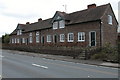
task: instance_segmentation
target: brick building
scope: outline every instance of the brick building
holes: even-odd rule
[[[96,6],[96,4],[92,4],[87,6],[87,9],[71,13],[68,13],[70,14],[64,12],[56,11],[55,15],[51,18],[45,20],[39,19],[38,18],[38,22],[32,23],[27,22],[26,24],[18,24],[16,29],[10,34],[10,44],[13,45],[20,45],[31,46],[29,45],[36,46],[65,46],[74,47],[72,46],[79,47],[86,47],[90,46],[95,47],[101,47],[105,45],[106,43],[110,43],[112,46],[116,46],[117,36],[117,29],[118,23],[115,17],[114,13],[110,4],[100,5],[102,6]]]

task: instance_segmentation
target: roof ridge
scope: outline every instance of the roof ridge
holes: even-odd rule
[[[85,9],[81,10],[69,13],[68,15],[73,14],[79,12],[90,10],[90,9]],[[91,9],[95,9],[101,7],[110,5],[110,3],[102,5],[99,6],[96,6],[96,8],[91,8]]]

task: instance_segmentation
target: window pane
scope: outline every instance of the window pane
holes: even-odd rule
[[[112,24],[112,16],[110,15],[108,15],[108,24]]]
[[[30,33],[29,36],[32,36],[32,33]]]
[[[12,43],[14,43],[14,39],[12,39]]]
[[[39,43],[39,35],[37,35],[36,38],[36,42]]]
[[[22,43],[25,43],[25,38],[22,38]]]
[[[32,43],[32,37],[30,37],[29,42]]]
[[[65,35],[64,34],[60,34],[60,42],[64,42],[65,38]]]
[[[64,28],[65,26],[64,20],[60,20],[62,21],[59,21],[59,26],[60,28]]]
[[[57,29],[58,27],[58,22],[54,22],[53,25],[53,29]]]
[[[17,39],[17,43],[19,43],[19,39]]]
[[[39,32],[36,32],[36,43],[39,43]]]
[[[22,30],[19,30],[19,35],[23,34],[22,33]]]
[[[85,33],[83,32],[78,32],[78,41],[85,41]]]
[[[47,42],[51,42],[51,35],[47,35]]]
[[[15,44],[16,42],[16,37],[15,39]]]
[[[72,33],[68,33],[68,42],[73,42],[74,40],[74,34]]]

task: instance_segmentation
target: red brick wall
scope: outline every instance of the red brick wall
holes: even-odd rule
[[[103,35],[102,33],[103,39],[102,40],[103,46],[107,43],[111,43],[112,46],[116,46],[117,36],[117,23],[115,19],[115,17],[111,9],[112,8],[108,8],[106,12],[102,18],[102,27]],[[111,15],[112,17],[112,25],[108,24],[108,15]]]
[[[52,28],[50,29],[43,30],[39,31],[40,33],[40,42],[36,44],[36,39],[35,32],[36,31],[32,32],[33,39],[33,43],[29,43],[29,45],[39,45],[39,46],[43,45],[41,42],[41,36],[44,36],[45,43],[43,44],[46,46],[75,46],[84,47],[89,46],[89,32],[92,31],[96,31],[97,37],[97,46],[100,46],[100,27],[99,27],[100,25],[98,21],[96,22],[91,22],[79,24],[71,25],[69,25],[62,29],[53,30]],[[78,42],[78,32],[85,32],[85,42]],[[14,35],[10,38],[14,37],[13,38],[17,37],[16,38],[20,37],[18,38],[24,38],[22,37],[27,38],[29,38],[29,34],[30,32],[26,33],[24,33],[21,35],[15,36],[17,35]],[[67,38],[68,34],[69,33],[74,33],[74,42],[68,42]],[[60,40],[59,35],[61,34],[65,34],[65,42],[60,42]],[[58,35],[58,42],[56,43],[53,42],[53,35],[56,35],[54,34]],[[52,42],[50,43],[47,42],[47,35],[51,35],[52,37]],[[22,43],[22,45],[26,45],[24,44]]]
[[[100,46],[102,40],[102,46],[103,46],[107,43],[112,43],[110,44],[114,46],[116,45],[117,35],[117,23],[115,19],[115,17],[111,9],[112,8],[108,8],[103,17],[101,18],[102,20],[101,27],[100,25],[100,21],[89,22],[78,24],[64,26],[66,27],[62,29],[58,29],[54,30],[52,28],[50,29],[41,30],[39,31],[40,35],[40,42],[38,43],[36,43],[36,31],[33,31],[32,34],[33,39],[33,43],[29,43],[28,45],[34,45],[43,46],[41,45],[48,46],[73,46],[84,47],[89,46],[89,32],[92,31],[96,31],[96,43],[97,41],[96,45],[97,47],[101,47]],[[78,32],[85,32],[85,42],[78,42]],[[22,38],[29,38],[29,33],[31,32],[28,32],[24,33],[21,35],[17,35],[19,36],[15,35],[11,36],[11,38],[16,38],[14,37],[19,38],[17,37]],[[68,34],[69,33],[74,33],[74,42],[68,42],[67,38]],[[112,25],[108,24],[108,15],[112,15],[113,23]],[[60,42],[60,40],[59,35],[61,34],[65,34],[65,42]],[[56,35],[54,34],[58,35],[58,42],[56,43],[53,42],[53,35]],[[52,37],[52,42],[48,43],[47,40],[47,35],[51,35]],[[41,42],[41,36],[44,36],[44,42],[45,42],[44,44],[42,43]],[[22,45],[26,45],[24,44],[22,43]]]

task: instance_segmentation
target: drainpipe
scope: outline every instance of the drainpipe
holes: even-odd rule
[[[102,39],[103,35],[102,37],[103,34],[102,31],[103,33],[102,29],[102,25],[103,23],[100,19],[100,48],[102,48]]]

